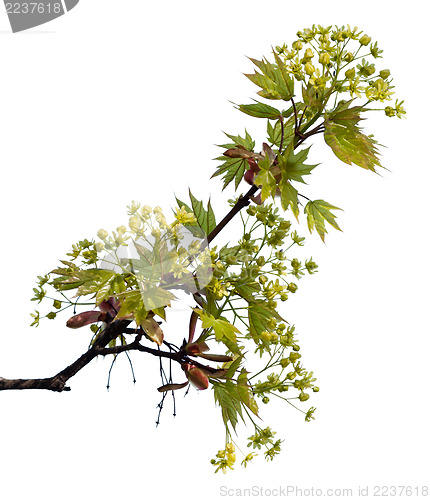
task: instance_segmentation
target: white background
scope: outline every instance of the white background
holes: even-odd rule
[[[354,24],[378,41],[385,55],[378,69],[390,68],[408,113],[406,121],[372,116],[365,125],[383,145],[383,165],[390,169],[379,176],[339,162],[318,136],[311,157],[321,163],[304,192],[313,198],[323,198],[344,209],[338,219],[344,233],[330,231],[325,245],[315,236],[309,238],[303,254],[317,260],[320,272],[301,281],[299,292],[283,309],[287,319],[297,327],[305,366],[315,371],[321,391],[310,400],[318,408],[313,423],[304,423],[303,415],[283,405],[263,416],[284,440],[284,452],[269,465],[260,457],[245,470],[215,475],[209,461],[223,445],[223,429],[210,390],[178,397],[178,416],[173,420],[170,403],[162,414],[162,425],[155,429],[157,394],[156,360],[133,356],[138,381],[134,387],[126,358],[118,361],[109,393],[105,388],[110,360],[97,360],[70,381],[71,393],[0,392],[0,496],[3,500],[98,498],[219,498],[220,486],[236,488],[301,486],[305,488],[353,488],[380,485],[428,485],[429,444],[428,209],[429,162],[427,153],[428,63],[427,19],[423,2],[298,2],[276,1],[160,2],[152,4],[138,0],[84,0],[64,17],[28,32],[12,35],[5,14],[0,14],[1,94],[0,104],[1,226],[1,325],[0,376],[11,378],[52,376],[85,351],[89,338],[88,331],[67,331],[62,319],[30,329],[31,296],[36,276],[51,270],[76,240],[93,237],[100,226],[110,230],[127,221],[126,205],[133,199],[170,209],[175,194],[185,200],[188,185],[202,199],[211,194],[219,219],[226,212],[230,191],[220,194],[220,179],[209,180],[219,151],[214,145],[225,141],[222,131],[242,134],[245,125],[258,142],[265,140],[257,123],[235,110],[229,101],[248,104],[256,89],[242,74],[254,69],[246,56],[270,55],[271,46],[294,41],[296,31],[314,24]],[[178,323],[177,342],[183,337],[184,323]],[[242,431],[242,446],[250,432]]]

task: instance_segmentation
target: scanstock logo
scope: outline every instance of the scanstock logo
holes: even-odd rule
[[[47,23],[63,15],[72,9],[78,4],[79,0],[40,0],[33,2],[25,0],[10,2],[4,0],[4,2],[12,30],[14,33],[30,29],[37,26]]]

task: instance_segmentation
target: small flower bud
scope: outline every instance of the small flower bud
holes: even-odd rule
[[[100,253],[104,248],[104,244],[101,242],[96,242],[95,244],[95,248],[96,252]]]
[[[315,71],[315,69],[311,62],[307,62],[304,68],[307,75],[311,76]]]
[[[268,308],[273,310],[276,309],[277,305],[277,302],[274,300],[270,300],[267,302],[267,306]]]
[[[319,63],[325,65],[329,64],[330,62],[330,54],[327,52],[323,53],[321,53],[319,59]]]
[[[386,116],[391,117],[397,116],[396,115],[396,110],[390,106],[388,106],[385,108],[385,112]]]
[[[268,398],[267,396],[263,398],[262,401],[264,404],[270,403],[268,402],[270,401],[269,396]]]
[[[348,53],[344,55],[343,59],[347,62],[351,62],[354,58],[353,54],[350,52],[348,52]]]
[[[97,236],[102,240],[105,240],[108,236],[108,232],[106,230],[102,229],[101,229],[97,232]]]
[[[309,394],[302,392],[301,392],[299,396],[299,400],[303,402],[309,399]]]
[[[280,231],[281,230],[287,231],[291,226],[291,222],[287,221],[281,221],[278,227],[279,227]]]
[[[314,56],[314,54],[312,50],[313,49],[307,48],[304,54],[304,58],[308,59],[312,59]]]
[[[362,45],[367,46],[371,41],[371,37],[367,36],[368,35],[364,35],[359,39],[359,43]]]
[[[289,283],[288,288],[287,286],[288,291],[292,292],[290,293],[294,293],[296,292],[298,288],[297,284],[293,283]]]
[[[266,341],[270,341],[271,339],[271,333],[266,331],[265,331],[263,332],[262,332],[261,336],[262,340]]]
[[[280,364],[282,368],[286,368],[290,363],[290,359],[288,358],[283,358],[280,360]]]
[[[237,257],[236,256],[232,254],[233,255],[228,255],[226,259],[226,263],[230,265],[236,264],[237,261]]]
[[[293,42],[292,47],[293,49],[298,51],[302,49],[303,48],[303,44],[302,42],[298,40],[298,41]]]
[[[247,209],[247,213],[252,216],[254,216],[255,215],[257,211],[255,207],[251,205]]]
[[[259,258],[258,256],[257,262],[256,260],[258,266],[263,266],[265,264],[265,260],[264,256],[260,256]]]
[[[295,362],[300,358],[301,358],[301,354],[297,352],[291,352],[289,356],[290,361],[294,363]]]
[[[345,73],[345,77],[349,79],[353,79],[355,76],[355,68],[352,68],[348,70]]]
[[[386,79],[390,76],[391,73],[390,70],[386,69],[380,71],[380,77],[385,80]]]
[[[313,387],[313,392],[319,392],[320,388],[319,390],[319,387],[315,387],[317,386]]]
[[[371,75],[376,72],[375,67],[374,64],[370,65],[365,68],[365,73],[368,75],[366,76],[371,76]]]

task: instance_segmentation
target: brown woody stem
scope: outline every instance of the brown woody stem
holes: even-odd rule
[[[213,240],[220,232],[234,217],[242,208],[249,205],[251,196],[253,196],[259,189],[257,186],[253,185],[249,191],[243,196],[239,198],[239,199],[232,209],[224,218],[213,230],[207,237],[207,243],[213,242]]]

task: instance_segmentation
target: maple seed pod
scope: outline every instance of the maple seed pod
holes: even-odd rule
[[[209,380],[204,371],[194,365],[188,364],[184,364],[183,368],[189,381],[199,390],[204,390],[208,388],[209,384]]]
[[[188,354],[193,355],[198,355],[205,352],[209,350],[209,348],[205,342],[200,342],[202,343],[190,343],[186,345],[185,350]]]
[[[253,185],[253,181],[255,176],[255,173],[251,170],[247,170],[244,176],[244,179],[248,184]]]
[[[249,165],[251,170],[254,172],[258,173],[260,170],[260,166],[259,168],[258,164],[254,158],[248,158],[247,161]]]
[[[100,321],[104,321],[106,317],[106,313],[98,311],[88,311],[81,313],[72,317],[67,321],[66,326],[70,328],[76,329]]]

